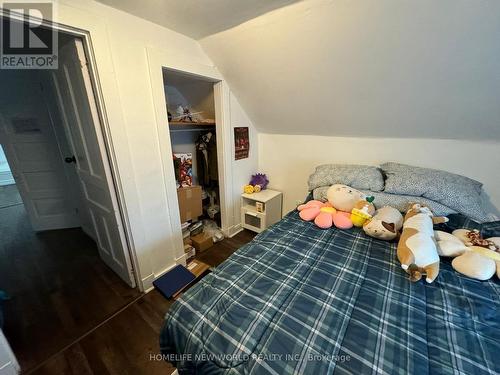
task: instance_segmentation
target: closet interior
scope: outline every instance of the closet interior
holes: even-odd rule
[[[216,242],[221,240],[225,237],[220,229],[221,221],[217,148],[214,94],[214,82],[199,77],[176,71],[165,69],[163,73],[164,85],[172,150],[172,158],[175,172],[180,216],[184,243],[184,248],[188,261],[209,248]]]

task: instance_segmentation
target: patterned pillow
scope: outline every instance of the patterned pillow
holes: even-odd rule
[[[375,191],[382,191],[384,188],[384,181],[382,173],[378,167],[359,165],[335,164],[325,164],[317,167],[314,173],[310,176],[308,181],[309,191],[312,191],[316,188],[323,186],[330,186],[334,184],[344,184],[352,187],[356,189],[363,189]]]
[[[479,221],[487,221],[487,214],[483,208],[480,194],[482,185],[480,182],[471,179],[463,176],[443,171],[433,169],[423,168],[390,162],[380,165],[386,176],[386,180],[384,192],[394,194],[401,194],[427,198],[451,208],[457,212],[461,213]]]

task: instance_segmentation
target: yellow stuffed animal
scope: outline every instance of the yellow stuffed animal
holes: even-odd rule
[[[373,204],[374,197],[370,196],[365,199],[366,200],[361,200],[356,203],[354,208],[352,209],[350,218],[354,226],[358,227],[362,227],[368,219],[371,219],[375,213],[375,208]]]
[[[250,185],[245,185],[243,189],[244,193],[249,194],[253,194],[255,191],[254,186]]]

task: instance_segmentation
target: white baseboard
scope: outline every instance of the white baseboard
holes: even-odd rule
[[[153,282],[155,280],[162,276],[166,273],[172,269],[177,265],[183,263],[179,263],[175,262],[177,263],[171,265],[157,274],[151,274],[147,276],[148,277],[142,279],[142,283],[143,287],[145,293],[147,293],[153,289],[154,289]],[[181,258],[184,258],[184,266],[186,265],[185,260],[185,254],[184,257],[181,257],[177,259],[181,260]]]
[[[147,277],[142,279],[142,287],[145,293],[151,292],[150,291],[155,288],[154,287],[153,284],[152,284],[155,279],[154,273],[147,276]]]
[[[175,259],[176,263],[176,264],[180,264],[184,266],[186,266],[187,262],[187,254],[185,253],[184,252],[181,256]]]
[[[241,231],[243,230],[241,223],[239,223],[224,230],[223,231],[224,235],[229,238],[233,237],[235,235]]]
[[[160,277],[177,265],[182,264],[180,265],[186,266],[187,262],[186,261],[186,255],[184,252],[181,256],[175,259],[175,264],[171,265],[156,275],[155,274],[151,274],[146,277],[142,279],[143,290],[147,293],[153,289],[154,290],[153,281]],[[244,229],[241,225],[241,223],[239,223],[230,227],[223,231],[224,235],[229,238],[233,237]]]
[[[242,224],[237,224],[239,225],[234,226],[231,234],[230,237],[231,238],[238,234],[239,233],[245,229],[240,225]]]

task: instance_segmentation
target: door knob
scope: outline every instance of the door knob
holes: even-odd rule
[[[76,165],[76,159],[74,155],[70,157],[66,157],[65,160],[65,162],[70,164],[71,163],[75,163]]]

